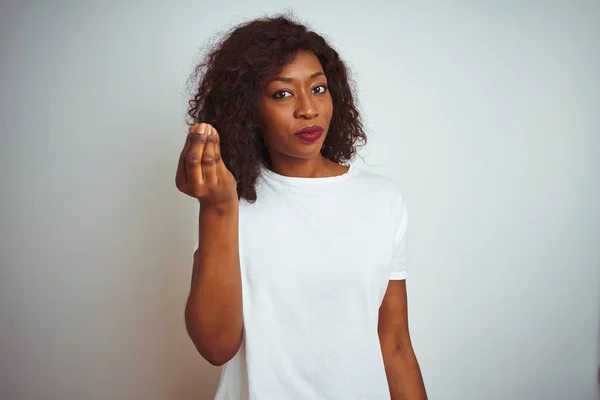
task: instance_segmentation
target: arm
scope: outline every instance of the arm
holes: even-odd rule
[[[407,297],[405,280],[390,280],[386,293],[379,311],[379,319],[378,330],[388,383],[392,400],[426,400],[427,397],[420,369],[411,344],[408,326]]]
[[[194,255],[191,287],[185,310],[185,321],[187,331],[199,353],[213,365],[221,365],[230,360],[237,352],[241,344],[243,331],[242,296],[238,235],[239,203],[234,176],[226,167],[221,156],[218,132],[208,123],[199,123],[191,127],[179,160],[176,177],[177,188],[184,193],[199,200],[201,205],[199,219],[199,246]]]
[[[238,209],[237,203],[226,209],[217,209],[213,207],[201,207],[199,222],[199,249],[195,252],[190,292],[185,311],[186,327],[189,335],[198,351],[207,361],[216,366],[226,363],[236,354],[241,344],[243,332],[241,274],[240,269],[238,239]]]

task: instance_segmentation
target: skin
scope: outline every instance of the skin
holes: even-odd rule
[[[191,289],[186,308],[186,324],[189,334],[200,353],[213,365],[222,365],[235,355],[241,343],[243,326],[238,236],[238,202],[234,178],[221,159],[218,134],[213,126],[203,123],[192,126],[180,158],[176,179],[178,190],[198,199],[201,203],[200,224],[200,236],[210,240],[200,240],[199,249],[195,254]],[[313,178],[335,176],[346,173],[349,168],[325,159],[320,152],[330,124],[334,106],[327,88],[327,80],[318,58],[310,52],[302,51],[277,74],[267,79],[258,105],[261,118],[261,129],[272,163],[271,169],[280,175]],[[406,284],[404,280],[391,280],[379,310],[378,333],[389,387],[392,400],[422,400],[427,398],[419,366],[411,344],[408,322]],[[307,125],[320,125],[324,130],[323,135],[313,143],[306,143],[293,135]]]
[[[390,280],[383,300],[379,310],[379,316],[378,331],[385,369],[392,400],[426,400],[427,396],[420,368],[411,343],[408,324],[406,280]]]
[[[271,169],[276,173],[287,176],[316,178],[340,175],[346,173],[349,168],[327,160],[320,152],[328,131],[333,111],[333,102],[327,87],[327,80],[320,62],[314,54],[306,51],[299,51],[294,59],[276,75],[266,79],[262,95],[259,102],[259,108],[261,116],[261,129],[272,163]],[[316,142],[308,144],[293,135],[307,125],[318,125],[324,129],[323,135]]]
[[[191,127],[179,161],[176,177],[176,186],[182,192],[199,200],[200,204],[199,229],[199,246],[194,256],[190,291],[185,310],[186,329],[197,350],[207,361],[216,366],[222,365],[233,357],[239,349],[243,334],[242,294],[238,236],[238,200],[235,178],[227,168],[221,157],[218,132],[210,124],[200,123]]]

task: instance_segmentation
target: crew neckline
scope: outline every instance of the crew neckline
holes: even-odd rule
[[[355,169],[354,164],[349,164],[351,165],[346,165],[350,168],[344,174],[326,177],[292,177],[279,174],[271,170],[264,166],[260,167],[262,172],[266,177],[285,183],[288,183],[298,185],[309,185],[329,183],[333,182],[337,182],[345,180],[354,173]]]

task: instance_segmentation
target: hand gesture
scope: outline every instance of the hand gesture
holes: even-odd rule
[[[234,177],[225,165],[221,157],[219,134],[214,127],[207,123],[199,123],[193,125],[190,129],[182,152],[179,161],[176,176],[176,186],[182,192],[198,199],[202,204],[211,205],[225,205],[235,203],[238,199],[236,187],[237,183]]]

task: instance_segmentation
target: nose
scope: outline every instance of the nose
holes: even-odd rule
[[[314,100],[310,94],[300,94],[297,98],[297,103],[294,115],[295,119],[310,119],[314,118],[318,116],[318,112],[317,107]]]

